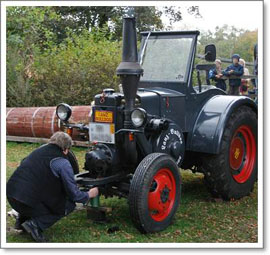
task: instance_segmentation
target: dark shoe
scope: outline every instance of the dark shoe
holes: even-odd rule
[[[42,231],[33,220],[28,220],[21,224],[21,225],[24,230],[28,233],[31,234],[32,238],[37,242],[46,242],[46,240],[44,236],[43,235]]]
[[[21,225],[27,220],[30,219],[22,216],[20,216],[22,215],[18,213],[17,217],[15,217],[16,220],[14,228],[17,230],[21,230],[25,231],[22,227]]]
[[[22,223],[19,217],[18,219],[17,217],[14,228],[17,230],[24,230],[22,226]]]

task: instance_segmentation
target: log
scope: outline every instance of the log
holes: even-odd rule
[[[7,108],[6,111],[6,130],[8,136],[29,137],[50,138],[52,134],[62,129],[60,122],[56,115],[56,106],[51,107],[29,107]],[[72,115],[70,119],[70,123],[82,123],[86,124],[89,123],[90,117],[91,106],[72,106]],[[74,130],[72,137],[73,140],[81,140],[80,132],[78,130]]]

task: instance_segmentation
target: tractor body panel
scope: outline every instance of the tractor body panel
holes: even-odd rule
[[[155,87],[153,88],[138,89],[138,95],[143,97],[141,107],[151,114],[154,112],[159,117],[168,119],[174,122],[183,130],[185,129],[185,114],[183,114],[185,111],[185,95],[182,93],[168,89]],[[155,101],[151,98],[149,93],[155,93],[156,97]],[[144,93],[145,95],[143,98]]]
[[[160,116],[160,100],[158,94],[150,90],[144,90],[139,89],[137,93],[137,98],[138,98],[140,103],[139,106],[146,110],[149,114],[157,116]]]
[[[197,118],[192,131],[188,134],[187,141],[187,150],[198,152],[217,154],[220,152],[221,141],[226,124],[229,118],[234,110],[241,106],[246,105],[250,107],[255,111],[257,111],[257,107],[255,103],[248,97],[230,96],[217,95],[212,97],[205,103],[200,112]]]

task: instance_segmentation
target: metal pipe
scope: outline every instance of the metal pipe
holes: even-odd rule
[[[122,84],[123,91],[125,99],[125,121],[124,128],[130,128],[130,112],[134,109],[135,99],[138,87],[139,80],[141,75],[143,74],[143,70],[141,66],[138,62],[137,43],[135,23],[135,18],[131,17],[124,17],[123,20],[123,42],[122,61],[119,65],[116,70],[116,74],[120,76]]]
[[[135,17],[124,17],[123,20],[123,42],[122,61],[119,65],[116,70],[116,74],[120,76],[121,81],[125,100],[124,121],[124,129],[132,129],[133,127],[131,120],[131,111],[134,109],[136,96],[140,77],[143,73],[143,70],[141,66],[138,62],[137,41],[136,34],[135,21]],[[135,164],[137,160],[136,142],[134,140],[132,141],[129,140],[129,133],[127,133],[124,138],[125,156],[126,160],[131,164]]]

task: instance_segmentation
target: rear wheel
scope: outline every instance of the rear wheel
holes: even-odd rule
[[[142,233],[157,232],[163,230],[169,226],[180,202],[181,178],[178,167],[173,159],[169,155],[161,153],[152,153],[145,157],[138,166],[134,174],[131,184],[129,194],[129,205],[131,217],[135,225]]]
[[[246,106],[242,106],[232,114],[225,128],[224,134],[222,139],[221,150],[220,154],[212,156],[206,157],[203,160],[203,168],[205,175],[206,184],[213,195],[221,197],[227,200],[234,198],[234,199],[238,199],[249,194],[252,190],[255,182],[257,179],[257,117],[255,112],[250,108]]]

